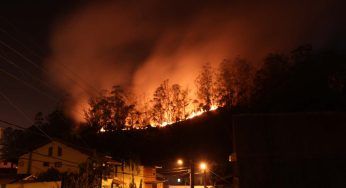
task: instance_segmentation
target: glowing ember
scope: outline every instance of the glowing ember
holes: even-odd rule
[[[197,116],[199,116],[206,112],[207,111],[202,110],[201,111],[193,112],[187,117],[187,119],[191,119]]]
[[[103,132],[102,133],[107,131],[102,127],[99,132]]]
[[[212,105],[210,109],[210,111],[214,111],[214,110],[218,109],[218,106],[214,105]]]
[[[163,127],[170,124],[171,123],[165,122],[164,122],[159,126]]]

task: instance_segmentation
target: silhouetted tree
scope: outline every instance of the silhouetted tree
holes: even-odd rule
[[[153,113],[152,115],[152,110],[150,104],[150,100],[149,102],[145,101],[142,108],[139,112],[140,112],[140,126],[147,126],[149,125],[152,118],[154,117],[152,117]]]
[[[23,132],[24,131],[11,128],[8,128],[4,129],[1,141],[1,146],[2,144],[1,151],[0,149],[2,155],[1,158],[7,161],[12,162],[17,162],[19,156],[23,153],[25,153],[26,148],[25,150],[20,144],[22,143],[23,137]]]
[[[111,111],[113,112],[112,116],[114,127],[115,129],[120,130],[124,128],[125,128],[126,120],[130,113],[134,108],[134,105],[132,104],[127,104],[126,101],[126,97],[124,93],[124,92],[120,86],[114,86],[111,92],[111,95],[108,99],[111,106]]]
[[[205,110],[209,110],[214,101],[213,84],[213,70],[210,63],[209,62],[205,64],[204,64],[201,70],[201,71],[197,77],[196,80],[197,95],[201,103],[202,108]]]
[[[105,129],[112,129],[113,124],[112,117],[112,107],[109,101],[108,102],[108,97],[104,95],[100,95],[100,96],[94,98],[90,98],[89,103],[89,109],[85,111],[85,120],[86,118],[88,124],[92,127],[99,129],[103,127]]]
[[[232,104],[232,100],[234,93],[234,74],[232,74],[232,66],[230,61],[228,60],[223,60],[219,65],[218,69],[216,73],[216,80],[214,81],[215,89],[214,93],[215,93],[218,105],[223,106],[230,108]]]
[[[171,122],[172,117],[171,110],[172,112],[171,99],[171,90],[169,86],[169,80],[164,80],[160,85],[155,91],[153,96],[154,96],[152,101],[153,103],[153,121],[159,124],[161,124],[163,122]]]
[[[126,120],[134,109],[134,104],[127,104],[127,100],[124,92],[120,86],[114,86],[109,94],[100,95],[99,97],[95,98],[91,98],[89,103],[90,107],[85,113],[86,119],[89,125],[94,126],[101,128],[102,127],[108,130],[120,130],[124,128],[126,124]]]
[[[189,104],[188,94],[188,90],[186,89],[182,89],[180,85],[178,84],[174,84],[171,86],[172,94],[172,100],[171,105],[172,103],[172,109],[173,121],[177,121],[182,120],[186,118],[186,109]]]
[[[233,89],[232,101],[232,105],[245,105],[248,103],[251,96],[251,93],[254,86],[253,84],[255,71],[253,66],[250,62],[245,59],[244,59],[237,57],[234,61],[232,65],[233,68],[231,72],[232,72],[231,86]]]
[[[62,110],[58,108],[51,113],[45,118],[42,113],[38,113],[35,117],[34,124],[27,128],[22,130],[11,128],[6,128],[1,141],[3,145],[2,149],[1,147],[2,158],[12,162],[16,162],[19,156],[27,152],[37,146],[37,145],[47,141],[51,138],[57,138],[67,140],[74,140],[76,135],[73,134],[75,133],[73,130],[74,125],[71,119],[66,116],[65,115]]]
[[[264,63],[260,69],[256,73],[254,83],[254,87],[252,95],[254,102],[257,105],[264,104],[270,102],[274,99],[269,95],[275,91],[280,85],[288,75],[289,65],[289,59],[286,55],[282,54],[275,53],[271,53],[264,59]]]

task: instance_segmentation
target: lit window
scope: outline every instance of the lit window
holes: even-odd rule
[[[59,145],[58,150],[58,156],[62,156],[62,149]]]
[[[51,156],[52,156],[53,152],[53,148],[51,147],[49,147],[48,151],[48,155]]]

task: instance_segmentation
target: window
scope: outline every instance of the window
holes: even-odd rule
[[[24,165],[24,161],[19,161],[18,166],[23,167]]]
[[[43,166],[46,167],[48,167],[49,166],[49,162],[43,162]]]
[[[55,167],[60,168],[58,167],[62,167],[62,162],[55,162]]]
[[[53,152],[53,148],[51,147],[49,147],[48,151],[48,155],[51,156],[52,156]]]
[[[62,149],[59,145],[58,150],[58,154],[56,155],[61,156],[62,156]]]

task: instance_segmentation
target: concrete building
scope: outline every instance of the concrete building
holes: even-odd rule
[[[105,173],[102,182],[102,187],[107,188],[163,188],[163,182],[157,179],[156,168],[141,165],[133,161],[124,162],[119,164],[112,163],[108,165],[109,171]]]

